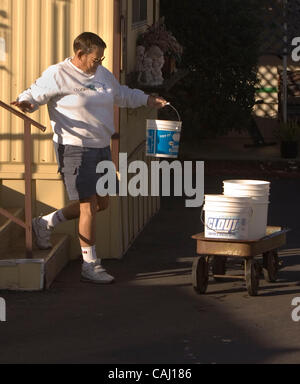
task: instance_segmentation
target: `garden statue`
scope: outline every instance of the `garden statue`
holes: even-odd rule
[[[139,45],[136,49],[136,62],[137,82],[144,85],[151,86],[157,86],[162,84],[164,80],[162,74],[162,68],[164,64],[164,55],[162,51],[158,46],[154,45],[152,46],[146,51],[143,46]]]
[[[143,68],[143,74],[141,79],[143,84],[148,85],[152,85],[153,81],[152,66],[153,59],[146,54],[143,62],[144,63]]]
[[[150,58],[151,56],[152,62],[152,74],[153,78],[151,86],[152,85],[157,86],[163,84],[164,78],[163,80],[162,72],[162,68],[165,62],[163,53],[159,47],[157,46],[152,46],[147,53]]]

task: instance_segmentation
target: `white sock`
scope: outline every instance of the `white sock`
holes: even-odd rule
[[[96,245],[89,247],[81,247],[83,260],[87,263],[96,262],[97,260],[96,249]]]
[[[54,227],[58,224],[67,221],[67,220],[64,216],[62,212],[62,210],[56,210],[58,211],[53,212],[48,215],[41,217],[46,221],[47,221],[48,226],[53,227]]]

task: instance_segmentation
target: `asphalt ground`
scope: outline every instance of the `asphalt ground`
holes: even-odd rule
[[[271,202],[269,212],[269,225],[285,225],[291,228],[285,248],[284,266],[276,283],[267,283],[261,279],[259,295],[255,297],[248,296],[244,281],[232,280],[216,284],[211,277],[206,295],[199,295],[194,291],[191,281],[192,264],[195,253],[195,241],[190,236],[203,230],[200,218],[201,208],[185,208],[184,198],[163,197],[160,211],[143,231],[122,260],[104,260],[103,264],[116,278],[115,285],[101,286],[80,282],[81,260],[72,261],[57,278],[50,290],[36,293],[0,292],[7,304],[7,321],[0,323],[0,363],[51,364],[71,363],[116,364],[227,364],[253,363],[258,364],[300,363],[300,322],[292,321],[292,299],[300,296],[300,178],[283,178],[276,175],[268,178],[271,182]],[[236,173],[220,174],[216,171],[207,173],[205,179],[205,193],[222,193],[222,180],[237,177]],[[228,264],[228,268],[236,269],[240,266]]]

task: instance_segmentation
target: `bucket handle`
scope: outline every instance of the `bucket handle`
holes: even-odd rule
[[[204,227],[208,228],[208,229],[213,231],[218,234],[219,233],[223,233],[221,232],[216,230],[208,226],[205,222],[204,217],[203,219],[204,213],[204,206],[203,204],[201,211],[201,216],[200,214],[201,221],[204,226]],[[253,213],[253,209],[252,207],[248,207],[250,208],[251,216],[250,214],[250,219],[252,218],[254,211]]]
[[[165,105],[165,107],[168,106],[170,107],[176,112],[179,123],[181,120],[181,118],[176,108],[169,102],[168,101]]]

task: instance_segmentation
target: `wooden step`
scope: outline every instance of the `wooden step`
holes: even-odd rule
[[[22,236],[24,236],[25,232],[24,228],[21,227],[15,223],[11,220],[7,218],[0,214],[0,260],[3,255],[7,254],[12,245]],[[6,210],[19,219],[24,220],[24,208],[9,208]]]
[[[69,260],[69,236],[62,234],[53,234],[51,240],[53,248],[49,250],[39,250],[34,244],[33,251],[33,259],[24,259],[25,251],[25,240],[22,235],[9,250],[6,254],[1,254],[0,259],[0,290],[29,291],[37,291],[49,288],[56,277],[66,265]]]

